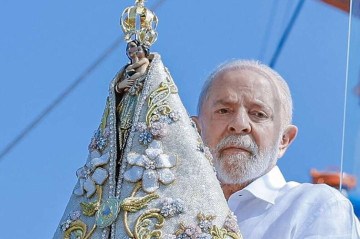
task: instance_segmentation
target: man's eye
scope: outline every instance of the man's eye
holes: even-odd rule
[[[223,108],[218,110],[215,112],[219,114],[224,114],[229,113],[229,109]]]
[[[252,116],[253,115],[258,118],[263,119],[268,118],[267,114],[263,112],[259,111],[254,111],[256,112],[252,112]]]

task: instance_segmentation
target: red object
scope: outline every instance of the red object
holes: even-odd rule
[[[340,172],[329,171],[325,171],[321,172],[316,170],[317,169],[311,169],[310,173],[312,177],[312,182],[316,184],[324,183],[330,186],[337,188],[339,188],[340,182]],[[343,172],[342,187],[350,190],[356,186],[356,177],[352,175],[344,173]]]
[[[321,0],[321,1],[333,6],[342,10],[349,13],[350,9],[350,0]]]

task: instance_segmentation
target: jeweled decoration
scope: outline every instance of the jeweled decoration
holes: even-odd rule
[[[233,212],[231,212],[227,217],[224,224],[224,228],[228,230],[229,231],[236,233],[240,231],[237,223],[237,219]]]
[[[184,201],[180,199],[164,198],[163,200],[162,198],[160,209],[160,214],[167,218],[168,217],[172,217],[179,214],[184,212],[185,210],[185,206]]]
[[[70,227],[71,223],[75,221],[80,218],[81,214],[81,212],[79,211],[72,211],[68,216],[65,221],[60,224],[60,226],[63,232],[64,231],[65,231]]]
[[[127,170],[124,174],[124,179],[130,182],[136,183],[142,179],[142,188],[145,192],[150,193],[156,191],[159,187],[159,182],[165,185],[167,185],[171,183],[175,180],[175,176],[170,169],[176,165],[176,157],[164,154],[162,147],[162,143],[160,141],[154,140],[145,151],[145,154],[141,155],[135,152],[131,152],[127,155],[126,159],[131,168]]]
[[[180,115],[178,112],[174,112],[168,103],[167,100],[170,95],[177,93],[177,89],[172,81],[168,77],[166,82],[162,82],[159,87],[150,94],[148,100],[148,106],[149,108],[146,117],[146,122],[147,126],[151,126],[152,123],[157,121],[169,123],[175,122],[180,119]]]
[[[189,225],[185,223],[180,223],[179,228],[175,233],[176,239],[242,239],[242,237],[237,231],[235,232],[227,230],[225,227],[221,228],[213,224],[213,221],[216,217],[213,215],[206,215],[200,212],[197,217],[199,223],[196,225],[191,224]],[[232,220],[231,216],[228,220]],[[171,237],[169,234],[167,237]]]
[[[95,217],[96,225],[100,228],[104,228],[112,224],[116,219],[120,210],[120,200],[116,198],[107,198],[109,199],[103,201],[99,209],[96,213]]]
[[[74,194],[78,195],[79,196],[83,195],[86,191],[86,197],[91,197],[96,191],[96,185],[101,185],[105,182],[108,177],[108,173],[107,170],[99,166],[101,166],[106,165],[109,161],[109,153],[104,154],[104,155],[97,157],[96,156],[86,163],[84,167],[78,169],[76,173],[79,179],[79,186],[74,190]]]
[[[108,138],[110,134],[109,131],[110,130],[106,128],[103,130],[99,129],[95,131],[94,135],[89,145],[89,151],[97,150],[101,152],[107,147],[108,143]]]

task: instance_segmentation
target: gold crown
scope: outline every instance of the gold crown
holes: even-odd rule
[[[157,33],[155,30],[157,26],[158,22],[158,18],[151,10],[147,9],[144,5],[144,0],[135,0],[135,6],[127,7],[123,12],[121,16],[121,20],[120,21],[122,29],[125,35],[124,37],[127,42],[135,39],[139,41],[143,46],[150,47],[157,39]]]

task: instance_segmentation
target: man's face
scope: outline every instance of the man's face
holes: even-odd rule
[[[275,85],[262,75],[252,70],[232,70],[221,74],[214,80],[202,107],[201,115],[199,117],[199,125],[204,142],[210,147],[214,157],[214,164],[217,170],[219,180],[224,183],[243,183],[251,181],[267,172],[276,164],[281,133],[281,120],[280,103]]]

